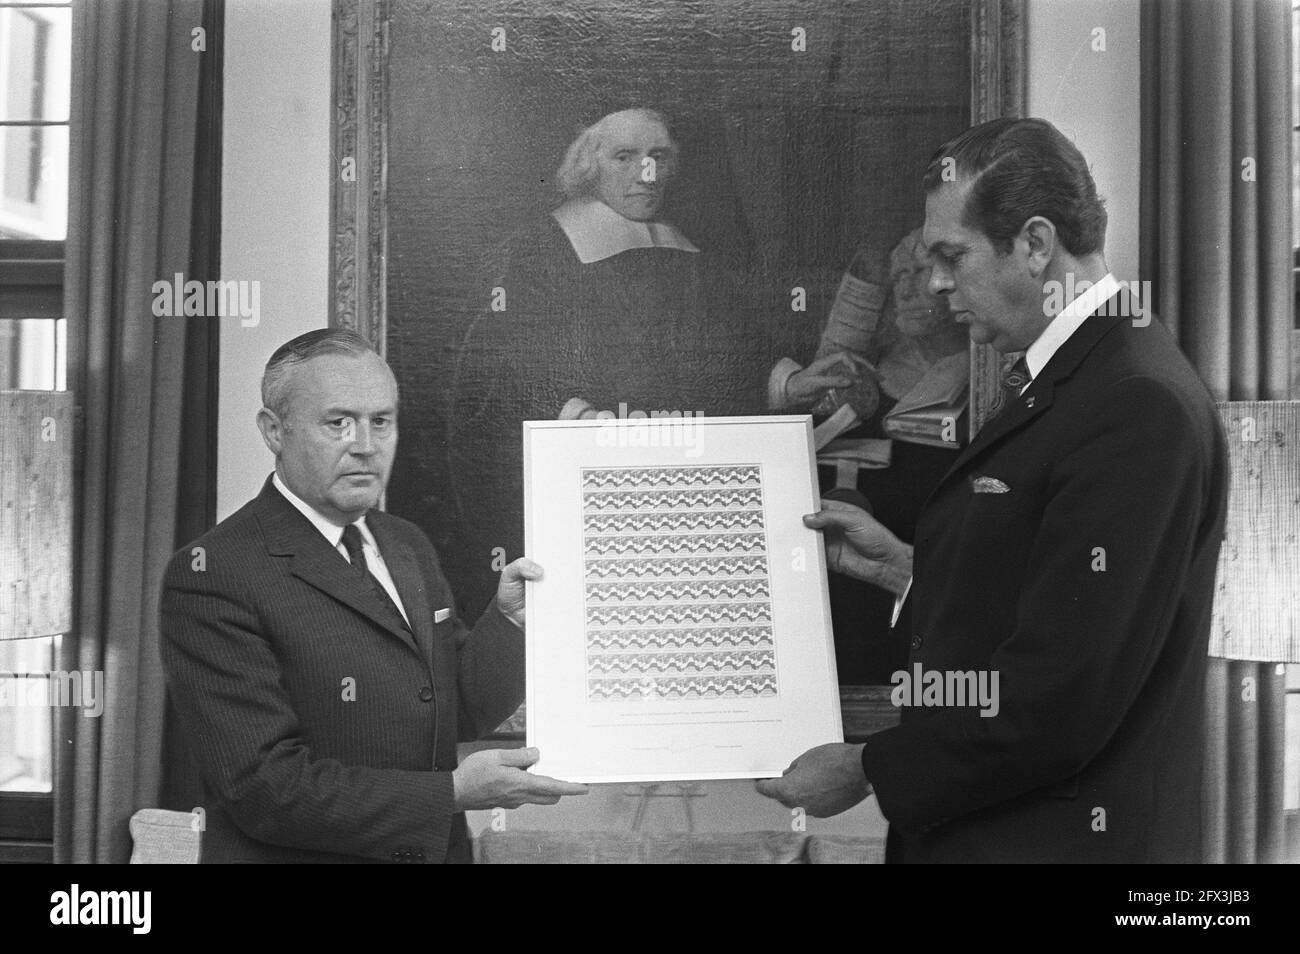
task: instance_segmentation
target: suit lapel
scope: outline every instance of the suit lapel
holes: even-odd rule
[[[1009,435],[1043,412],[1051,405],[1053,397],[1053,382],[1034,379],[1021,396],[1011,401],[1002,412],[983,426],[974,439],[962,452],[954,464],[950,474],[956,471],[988,447]]]
[[[373,512],[366,519],[395,585],[418,644],[429,665],[433,666],[433,623],[429,608],[429,597],[419,565],[411,548],[394,533],[385,513]]]
[[[291,573],[328,596],[352,608],[388,633],[401,640],[423,658],[424,654],[413,637],[354,570],[348,562],[303,515],[290,504],[268,479],[259,498],[260,509],[259,518],[265,532],[269,554],[292,557]]]
[[[1020,397],[1011,401],[1001,414],[985,423],[974,439],[962,452],[931,495],[931,499],[952,480],[957,478],[970,462],[1045,412],[1053,403],[1056,385],[1070,377],[1087,355],[1107,333],[1125,319],[1116,315],[1129,314],[1119,310],[1118,295],[1091,315],[1056,351],[1042,370]]]

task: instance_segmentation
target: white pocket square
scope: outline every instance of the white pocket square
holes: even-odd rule
[[[437,609],[434,615],[434,624],[443,622],[450,618],[451,612],[450,608]]]
[[[974,493],[979,494],[1004,494],[1010,491],[1009,486],[997,478],[983,476],[972,478],[972,485]]]

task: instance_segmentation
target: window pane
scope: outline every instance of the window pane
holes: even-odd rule
[[[66,386],[66,334],[63,320],[0,320],[0,390],[64,390]]]
[[[49,703],[49,676],[53,662],[53,637],[0,642],[0,791],[48,792],[52,791],[52,753],[53,713]]]
[[[68,126],[0,126],[0,239],[34,239],[61,240],[66,237],[68,174]]]
[[[65,7],[34,6],[0,8],[0,119],[11,121],[41,120],[67,122],[69,117],[70,55],[70,33],[71,11]]]

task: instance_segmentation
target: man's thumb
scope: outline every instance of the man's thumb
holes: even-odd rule
[[[779,800],[782,793],[782,786],[780,777],[771,779],[760,779],[756,780],[755,787],[758,793],[766,797]]]
[[[802,518],[805,525],[812,529],[824,529],[830,527],[842,529],[847,529],[852,520],[846,520],[846,515],[835,511],[822,510],[815,513],[806,515]]]
[[[500,764],[511,767],[526,768],[536,763],[540,756],[539,749],[532,747],[527,748],[501,750]]]
[[[539,580],[543,575],[543,569],[537,562],[521,556],[506,567],[506,571],[513,577],[530,580]]]

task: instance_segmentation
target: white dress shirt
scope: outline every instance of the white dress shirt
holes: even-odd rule
[[[360,533],[363,544],[363,551],[369,571],[383,587],[409,626],[410,622],[394,582],[363,516],[354,522]],[[273,485],[296,509],[306,517],[335,549],[350,562],[350,558],[342,540],[345,527],[337,526],[291,491],[276,473],[273,477]]]
[[[1085,289],[1057,315],[1025,352],[1026,363],[1031,380],[1039,375],[1056,352],[1083,323],[1092,314],[1120,289],[1120,283],[1111,273],[1107,273],[1104,277]]]
[[[1021,394],[1028,388],[1058,350],[1083,323],[1091,315],[1120,289],[1120,284],[1112,273],[1107,273],[1104,277],[1078,294],[1062,311],[1057,314],[1025,353],[1025,362],[1031,379],[1021,389]],[[890,626],[895,626],[912,584],[910,578],[903,594],[896,598]]]

